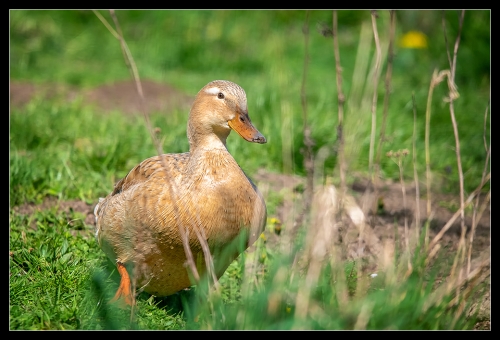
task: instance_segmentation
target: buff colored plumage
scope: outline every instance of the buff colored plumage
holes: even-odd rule
[[[192,285],[186,264],[186,253],[181,235],[185,235],[199,272],[205,273],[205,263],[200,237],[206,241],[213,256],[216,276],[220,277],[228,266],[245,248],[253,243],[263,230],[266,220],[266,208],[264,200],[257,188],[241,169],[226,148],[226,139],[232,129],[249,142],[266,143],[266,139],[253,125],[248,115],[246,94],[240,86],[229,81],[217,80],[209,83],[198,92],[191,109],[186,133],[190,144],[189,152],[178,154],[166,154],[146,159],[130,171],[127,176],[118,182],[112,192],[95,206],[96,226],[96,238],[101,248],[111,261],[115,262],[122,279],[114,300],[122,299],[128,304],[134,304],[134,286],[156,296],[169,295]],[[246,235],[244,248],[231,248],[228,254],[222,254],[223,250],[236,241],[239,234]]]

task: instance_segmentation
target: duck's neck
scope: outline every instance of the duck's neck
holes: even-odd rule
[[[199,138],[191,139],[189,140],[190,144],[190,153],[193,154],[199,151],[205,152],[208,151],[227,151],[226,142],[226,138],[222,138],[214,134],[208,134],[210,135],[205,135],[200,138],[202,136],[196,136]]]
[[[187,135],[190,146],[190,153],[192,154],[197,152],[197,150],[203,150],[207,151],[212,150],[223,150],[227,151],[226,142],[227,137],[229,134],[230,130],[223,130],[217,131],[212,128],[209,129],[199,125],[192,124],[191,119],[189,122],[188,120]]]
[[[224,143],[214,135],[214,138],[204,138],[201,143],[191,144],[189,161],[185,168],[185,171],[190,174],[189,178],[196,180],[198,178],[218,178],[218,180],[226,179],[229,177],[237,175],[239,176],[243,174],[239,166],[236,161],[227,149],[225,143]]]

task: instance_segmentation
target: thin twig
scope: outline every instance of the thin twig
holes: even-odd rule
[[[402,193],[403,201],[404,226],[406,252],[410,253],[409,237],[408,222],[407,212],[406,195],[406,191],[404,179],[403,163],[401,160],[401,166],[399,167],[400,173],[400,181]],[[410,256],[408,256],[408,269],[411,273],[412,267]],[[403,150],[403,154],[404,156],[404,152]]]
[[[489,258],[485,259],[487,260],[482,261],[478,267],[463,278],[459,279],[455,279],[452,286],[447,285],[443,285],[440,289],[436,290],[429,298],[424,301],[422,308],[424,312],[430,307],[435,304],[440,303],[444,297],[448,294],[450,294],[453,288],[459,287],[458,288],[462,287],[469,282],[474,281],[481,273],[484,269],[490,262]],[[454,299],[453,302],[457,302]]]
[[[414,121],[412,143],[413,155],[412,153],[413,161],[414,178],[415,188],[415,199],[416,203],[415,208],[415,224],[416,236],[418,240],[420,236],[420,195],[418,173],[417,168],[416,145],[416,136],[417,116],[415,96],[414,92],[412,92],[412,98]]]
[[[301,88],[301,100],[303,116],[303,139],[305,148],[302,151],[304,155],[304,166],[307,174],[306,181],[306,186],[304,194],[304,205],[303,212],[299,214],[294,224],[294,229],[292,232],[292,236],[302,224],[304,218],[309,212],[314,189],[314,162],[312,148],[314,142],[311,137],[311,130],[307,120],[307,107],[306,84],[309,59],[309,11],[306,11],[306,17],[303,29],[305,44],[305,48],[303,74]]]
[[[431,183],[430,160],[430,149],[429,145],[430,125],[431,108],[432,98],[434,88],[435,84],[435,79],[437,76],[437,69],[435,69],[433,73],[429,88],[427,100],[426,112],[425,137],[425,152],[426,174],[426,203],[427,220],[430,224],[431,208]],[[426,247],[428,244],[428,228],[426,228],[425,238],[424,242]]]
[[[375,164],[375,174],[374,179],[378,180],[380,168],[380,164],[382,151],[382,146],[385,141],[385,135],[386,123],[388,112],[388,107],[391,90],[392,68],[394,56],[394,50],[395,22],[395,11],[391,9],[390,14],[389,44],[388,50],[387,63],[386,75],[385,80],[385,91],[383,113],[383,118],[380,130],[378,146],[377,147],[377,154]],[[377,188],[376,184],[374,187]]]
[[[463,208],[461,207],[450,219],[441,230],[434,238],[429,247],[430,248],[432,253],[432,248],[434,248],[447,230],[452,226],[453,222],[457,219],[459,215],[461,215]],[[480,184],[469,196],[465,202],[465,205],[469,204],[473,199],[475,196],[479,194],[482,188],[490,178],[491,173],[488,173],[483,179]]]
[[[147,113],[145,109],[145,100],[139,75],[135,62],[123,36],[118,20],[113,9],[109,11],[115,23],[120,42],[126,63],[131,72],[136,85],[136,89],[140,98],[140,107],[146,122],[146,125],[159,155],[163,154],[160,144],[153,130]],[[174,204],[174,214],[176,217],[179,231],[182,236],[185,253],[187,260],[195,281],[199,282],[200,278],[188,240],[189,238],[189,231],[180,223],[178,207],[177,204]],[[173,201],[175,201],[177,190],[174,190],[173,186],[170,180],[167,180],[171,197],[174,197]],[[196,233],[201,245],[206,244],[205,239],[201,238],[199,232]],[[162,163],[164,170],[168,172],[168,168],[165,163],[164,157],[161,157]],[[205,258],[210,269],[209,264],[211,257]],[[197,226],[193,226],[195,230],[196,232]],[[167,178],[171,178],[169,175]]]
[[[104,25],[117,40],[120,40],[120,37],[118,33],[111,27],[107,21],[97,10],[93,10],[94,13]]]
[[[334,52],[336,67],[336,82],[337,86],[338,108],[338,120],[337,135],[339,168],[340,180],[341,195],[345,194],[346,190],[345,171],[346,171],[344,149],[343,122],[344,114],[344,110],[345,96],[342,89],[342,68],[340,62],[340,57],[338,40],[337,17],[337,12],[335,9],[333,12],[333,23],[332,34],[333,38]]]
[[[441,71],[438,73],[437,69],[435,69],[432,76],[429,88],[426,110],[425,139],[425,151],[426,171],[427,207],[427,223],[430,223],[431,213],[431,182],[430,159],[430,149],[429,145],[430,127],[431,105],[432,101],[432,97],[434,89],[437,85],[447,77],[448,81],[449,94],[450,98],[444,99],[449,101],[451,98],[456,99],[459,95],[456,89],[454,84],[451,80],[450,71],[448,70]],[[428,243],[428,229],[426,229],[425,243],[426,247]]]
[[[446,20],[445,15],[446,11],[444,9],[442,12],[442,25],[444,34],[445,44],[447,55],[450,67],[451,67],[452,63],[452,61],[450,53],[448,46],[448,41],[446,31]]]
[[[408,255],[407,259],[408,261],[408,267],[407,274],[411,273],[412,269],[411,259],[410,252],[409,237],[408,222],[407,213],[406,194],[406,190],[404,180],[404,158],[408,155],[409,151],[406,149],[402,149],[404,150],[399,150],[395,152],[390,151],[386,154],[398,165],[400,182],[402,192],[403,204],[404,225],[405,239],[405,243],[406,251]]]
[[[137,67],[123,35],[117,18],[114,10],[110,10],[110,14],[115,24],[116,30],[113,30],[104,17],[94,10],[95,14],[108,29],[114,37],[119,40],[125,62],[130,71],[135,83],[140,100],[140,109],[143,114],[145,121],[151,137],[157,150],[158,155],[163,155],[161,145],[156,136],[150,122],[149,117],[145,109],[145,99]],[[189,243],[189,230],[180,223],[178,206],[175,203],[173,207],[179,230],[183,244],[188,265],[192,273],[194,280],[198,283],[200,278]],[[205,259],[208,271],[213,275],[213,263],[210,255],[206,257],[206,252],[208,248],[206,241],[195,224],[193,227],[205,254]],[[177,191],[170,180],[166,180],[172,201],[176,201],[175,197]],[[164,157],[160,157],[164,169],[167,173],[167,178],[171,178],[168,175],[169,169],[165,163]]]
[[[378,16],[376,11],[371,11],[372,25],[375,43],[376,48],[375,71],[374,69],[373,80],[374,86],[373,91],[372,106],[371,110],[372,114],[372,120],[370,140],[369,155],[369,169],[371,173],[372,177],[372,184],[374,175],[373,170],[374,149],[376,128],[376,112],[378,93],[378,85],[380,69],[381,59],[381,51],[380,42],[377,29],[376,20]]]
[[[464,212],[464,183],[460,152],[460,144],[458,128],[454,111],[454,100],[450,94],[449,103],[449,108],[454,132],[455,140],[455,149],[457,161],[457,165],[459,177],[460,196],[461,214],[461,230],[460,245],[465,245],[465,236],[466,232]],[[451,83],[454,84],[456,67],[457,56],[460,40],[461,33],[463,25],[465,10],[462,10],[461,15],[459,21],[459,29],[455,43],[452,63],[450,65],[450,73]],[[446,46],[447,52],[449,56],[448,46]],[[450,88],[450,93],[452,90]],[[445,36],[446,38],[446,31]]]
[[[461,33],[463,26],[464,17],[465,13],[465,10],[462,10],[459,20],[459,29],[455,43],[454,48],[453,62],[451,66],[452,81],[454,82],[455,78],[456,69],[457,55],[461,37]]]
[[[315,192],[312,205],[312,220],[308,225],[304,253],[302,262],[307,264],[304,283],[299,286],[296,297],[295,318],[304,319],[310,311],[310,302],[311,295],[317,285],[321,273],[327,258],[332,257],[338,257],[337,250],[333,243],[335,236],[336,230],[333,224],[337,213],[338,201],[337,190],[332,186],[325,186]]]
[[[488,152],[490,150],[490,146],[489,148],[486,138],[486,135],[487,119],[490,102],[489,101],[486,107],[484,118],[483,131],[483,139],[485,150],[486,151]]]
[[[379,196],[379,184],[378,184],[380,176],[380,164],[383,144],[385,141],[385,135],[386,123],[388,112],[388,107],[391,90],[390,86],[392,75],[392,67],[394,54],[393,49],[395,30],[395,11],[391,9],[390,14],[389,39],[389,44],[387,60],[387,66],[385,80],[385,89],[383,113],[383,118],[380,130],[379,137],[374,165],[372,180],[373,189],[374,203],[378,202]],[[377,207],[373,207],[375,213],[377,211]]]
[[[123,55],[124,53],[124,59],[132,74],[132,78],[134,79],[136,85],[136,89],[140,97],[140,98],[144,98],[143,90],[142,88],[142,84],[140,80],[139,73],[132,55],[124,38],[123,39],[123,34],[114,10],[110,10],[110,14],[115,24]],[[144,107],[144,103],[141,99],[141,112],[145,113]],[[149,118],[146,114],[145,116],[149,124]],[[152,136],[156,142],[156,137],[153,133]]]
[[[324,242],[328,242],[330,238],[323,236],[320,229],[324,226],[320,223],[312,223],[309,229],[308,236],[313,237],[313,242],[308,242],[309,249],[305,256],[308,256],[308,268],[305,282],[299,289],[296,298],[296,304],[295,317],[299,319],[305,319],[309,312],[310,294],[314,286],[322,266],[322,255],[324,255],[321,250],[317,250]],[[310,128],[307,121],[307,108],[306,85],[307,74],[309,58],[309,11],[307,11],[305,23],[303,29],[305,44],[305,50],[303,74],[301,89],[301,98],[303,117],[303,132],[305,148],[304,153],[304,164],[307,175],[306,182],[307,180],[306,189],[304,195],[304,209],[302,214],[300,215],[302,220],[308,214],[311,206],[311,202],[314,198],[314,160],[312,150],[313,142],[310,136]],[[295,230],[303,223],[301,222],[296,224]],[[317,238],[322,236],[321,241],[317,242]]]

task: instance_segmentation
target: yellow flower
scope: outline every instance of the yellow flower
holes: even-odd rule
[[[410,31],[403,35],[399,41],[399,46],[403,48],[417,48],[415,49],[427,48],[428,44],[427,43],[427,36],[423,33],[419,31]]]
[[[271,228],[272,231],[274,229],[274,232],[278,235],[280,235],[282,223],[278,218],[273,217],[267,219],[268,223],[269,224],[273,226],[274,228]]]
[[[281,224],[281,222],[278,218],[272,217],[273,218],[268,218],[268,223],[273,224]]]

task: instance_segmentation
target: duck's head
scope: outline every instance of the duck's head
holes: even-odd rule
[[[232,129],[235,131],[244,139],[248,141],[262,144],[267,142],[265,137],[253,126],[248,113],[246,93],[240,86],[232,82],[223,80],[216,80],[207,84],[200,90],[196,96],[192,106],[188,123],[187,133],[191,148],[213,143],[220,143],[221,140],[225,147],[227,137]]]

